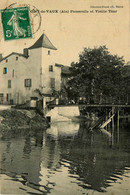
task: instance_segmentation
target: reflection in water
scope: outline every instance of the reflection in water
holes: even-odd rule
[[[47,135],[49,136],[53,139],[60,139],[60,137],[63,138],[69,138],[70,136],[70,139],[74,138],[77,133],[78,135],[79,127],[79,123],[69,122],[60,122],[58,123],[52,123],[50,128],[47,129]]]
[[[0,160],[0,164],[1,172],[5,186],[9,186],[9,182],[14,182],[11,187],[5,188],[2,182],[2,193],[23,194],[37,194],[50,193],[54,195],[71,194],[98,194],[109,190],[111,186],[116,187],[117,181],[121,183],[121,179],[127,178],[126,173],[130,175],[130,144],[129,140],[130,136],[130,132],[127,128],[115,129],[108,132],[104,130],[92,132],[88,130],[90,124],[84,123],[61,122],[53,124],[46,131],[38,130],[40,131],[30,130],[29,132],[23,131],[16,134],[12,133],[12,135],[7,133],[1,135],[0,148],[1,157]],[[130,193],[127,185],[124,190]]]

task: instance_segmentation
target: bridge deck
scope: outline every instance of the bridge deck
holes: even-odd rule
[[[61,105],[57,105],[53,104],[55,105],[49,105],[49,107],[69,107],[67,106],[72,107],[77,106],[81,107],[79,106],[93,107],[110,107],[125,108],[130,108],[130,105],[123,104],[125,105],[121,104],[122,105],[116,104],[71,104]]]

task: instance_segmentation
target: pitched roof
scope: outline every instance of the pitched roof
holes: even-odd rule
[[[70,67],[69,66],[65,66],[61,64],[57,64],[56,62],[55,66],[60,67],[61,67],[61,74],[67,74],[67,75],[71,73],[70,71]]]
[[[11,53],[5,57],[1,59],[1,61],[0,62],[6,59],[12,55],[16,55],[21,56],[25,58],[26,58],[28,57],[23,54],[15,52],[13,52]]]
[[[41,47],[50,49],[57,50],[57,49],[51,42],[45,34],[42,34],[40,38],[30,47],[27,49],[30,49],[41,48]]]
[[[68,66],[62,66],[61,71],[62,75],[63,74],[69,75],[71,72],[70,71],[70,67]]]

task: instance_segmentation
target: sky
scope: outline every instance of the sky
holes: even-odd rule
[[[125,61],[130,61],[130,21],[129,9],[130,10],[129,0],[25,0],[4,0],[6,1],[0,0],[0,9],[4,9],[14,2],[17,3],[13,6],[19,7],[28,5],[32,11],[33,8],[40,10],[40,15],[35,16],[34,12],[29,14],[32,19],[32,27],[35,32],[38,28],[40,21],[41,23],[39,30],[34,34],[32,38],[17,40],[6,41],[4,40],[2,23],[0,19],[0,52],[5,56],[12,52],[18,52],[22,53],[23,49],[29,47],[34,44],[41,35],[44,32],[48,37],[57,49],[56,54],[56,63],[64,64],[69,66],[72,61],[78,61],[79,55],[85,47],[91,47],[89,48],[97,47],[101,45],[106,45],[108,49],[112,54],[116,54],[120,56],[124,56]],[[56,13],[52,13],[52,10],[57,10]],[[102,8],[95,8],[98,6],[102,6]],[[65,12],[70,12],[68,13],[63,13],[62,10]],[[79,13],[74,13],[76,10]],[[115,11],[115,12],[108,11],[110,10]],[[107,7],[109,6],[109,8],[104,8]],[[92,6],[96,6],[94,8]],[[84,11],[85,13],[81,12]]]

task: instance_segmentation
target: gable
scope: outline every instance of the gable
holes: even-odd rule
[[[27,57],[20,53],[12,52],[12,53],[3,58],[2,59],[0,62],[1,62],[7,59],[11,56],[13,55],[20,56],[26,58],[27,58]]]

